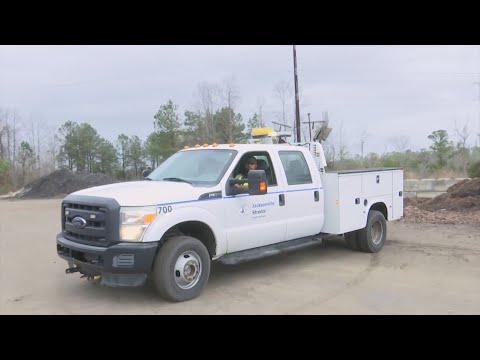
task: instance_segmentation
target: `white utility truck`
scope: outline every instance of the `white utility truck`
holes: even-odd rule
[[[78,272],[89,279],[101,279],[101,284],[117,287],[144,285],[149,279],[161,297],[171,301],[184,301],[197,297],[207,283],[212,260],[231,265],[320,244],[323,238],[330,234],[344,235],[349,248],[369,253],[379,252],[384,245],[387,232],[386,222],[403,217],[403,168],[389,168],[342,171],[326,171],[326,162],[318,131],[313,141],[301,144],[289,143],[285,140],[286,135],[267,128],[253,130],[253,144],[206,144],[184,149],[175,153],[141,181],[119,183],[82,190],[68,195],[61,204],[61,232],[56,239],[58,255],[69,263],[68,273]],[[256,158],[257,169],[249,171],[241,181],[237,177],[245,168],[245,160]],[[239,189],[236,183],[245,187]]]

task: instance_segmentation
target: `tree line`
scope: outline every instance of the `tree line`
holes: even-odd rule
[[[60,168],[106,174],[121,179],[127,180],[140,178],[143,169],[156,167],[163,161],[186,144],[191,145],[207,143],[246,143],[252,128],[273,125],[264,120],[265,98],[258,98],[254,114],[247,120],[236,110],[239,98],[239,92],[234,80],[230,78],[219,84],[204,82],[198,85],[197,94],[198,103],[195,110],[186,110],[181,114],[172,99],[161,105],[153,116],[153,130],[144,141],[135,135],[121,133],[115,140],[107,140],[88,122],[67,121],[57,129],[48,128],[40,121],[24,123],[15,111],[0,109],[0,193],[20,188],[28,182]],[[404,136],[388,139],[383,153],[365,152],[372,137],[366,130],[355,136],[358,144],[351,144],[342,123],[332,123],[333,130],[332,135],[324,145],[329,168],[337,169],[373,167],[404,167],[408,176],[419,177],[480,176],[480,146],[468,146],[468,140],[480,136],[468,128],[468,124],[459,127],[455,125],[453,137],[445,130],[436,130],[426,136],[431,141],[429,148],[414,151],[410,149],[409,138]],[[275,86],[274,91],[279,111],[274,114],[276,121],[285,124],[293,124],[293,106],[292,91],[288,82],[284,81]],[[308,136],[308,129],[302,128],[302,138]]]
[[[416,151],[410,149],[410,139],[405,136],[400,136],[387,140],[384,152],[380,154],[371,152],[365,154],[364,150],[370,137],[366,131],[360,134],[357,153],[351,153],[345,141],[345,134],[341,125],[333,130],[338,132],[335,137],[324,145],[329,168],[338,169],[368,168],[381,167],[404,167],[406,176],[410,178],[424,178],[431,177],[435,178],[448,177],[480,177],[480,145],[468,146],[468,139],[476,137],[480,140],[480,135],[468,129],[468,123],[460,127],[455,126],[454,133],[455,142],[447,131],[443,129],[436,130],[425,137],[430,141],[430,146]],[[393,147],[392,151],[387,151],[387,145]]]
[[[67,168],[71,170],[103,173],[122,179],[131,179],[140,178],[142,170],[147,167],[154,168],[185,144],[210,143],[239,143],[246,142],[252,127],[264,126],[262,111],[265,100],[260,98],[258,102],[258,112],[246,121],[236,108],[240,97],[234,78],[229,78],[220,83],[203,82],[199,84],[197,90],[197,98],[199,102],[194,110],[188,110],[180,114],[177,105],[171,100],[161,105],[153,116],[154,121],[152,131],[144,141],[137,136],[123,133],[113,140],[102,137],[94,127],[87,122],[67,121],[57,130],[43,126],[40,121],[27,123],[21,120],[16,111],[0,109],[0,193],[20,188],[27,183],[59,168]],[[285,81],[279,83],[273,90],[280,103],[282,110],[276,114],[279,121],[287,121],[290,85]]]
[[[55,137],[55,130],[51,127],[44,125],[41,120],[24,122],[15,110],[0,108],[0,194],[17,188],[28,182],[53,171],[57,165],[56,157],[58,152],[58,148]]]

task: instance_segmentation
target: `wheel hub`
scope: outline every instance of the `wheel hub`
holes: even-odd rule
[[[174,278],[176,283],[180,288],[185,289],[189,289],[195,286],[198,282],[200,278],[202,267],[201,259],[199,255],[193,251],[186,251],[179,256],[175,264],[174,271]]]
[[[382,223],[380,221],[376,221],[372,223],[371,234],[372,241],[374,245],[379,245],[383,237],[383,231],[384,231]]]

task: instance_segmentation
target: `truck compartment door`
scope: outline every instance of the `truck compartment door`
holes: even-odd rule
[[[403,190],[403,170],[398,170],[392,172],[393,178],[392,187],[392,214],[391,212],[392,219],[388,220],[393,220],[401,218],[403,214],[404,209],[403,208],[404,197]]]

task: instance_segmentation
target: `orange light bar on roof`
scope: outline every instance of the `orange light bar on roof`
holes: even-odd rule
[[[197,144],[196,143],[195,148],[199,148],[200,146],[201,145]]]
[[[209,145],[208,144],[204,144],[203,147],[208,147]]]
[[[186,145],[185,144],[184,149],[188,149],[189,147],[190,146]]]
[[[219,145],[217,143],[213,143],[212,145],[213,147],[217,147]]]

